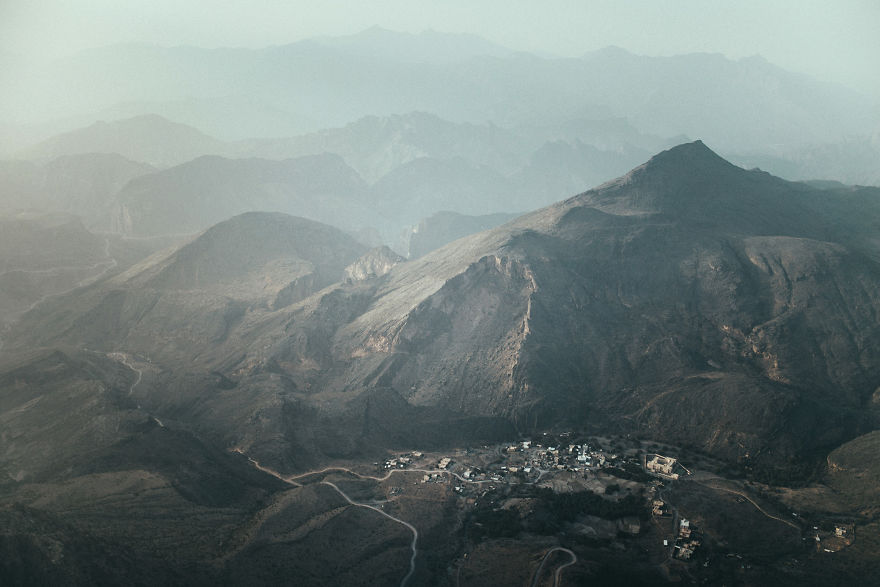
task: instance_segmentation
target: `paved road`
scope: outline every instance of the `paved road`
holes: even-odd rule
[[[552,554],[559,551],[564,552],[570,556],[571,560],[567,563],[557,568],[554,574],[554,587],[558,587],[560,574],[563,569],[575,564],[578,559],[574,552],[564,547],[554,547],[546,553],[532,580],[531,587],[536,587],[541,576],[545,565]]]

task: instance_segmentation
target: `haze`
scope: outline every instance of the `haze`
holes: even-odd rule
[[[733,59],[758,54],[778,65],[826,80],[845,84],[876,97],[880,96],[880,34],[880,4],[871,0],[809,1],[802,2],[747,0],[728,2],[693,0],[632,1],[628,2],[551,0],[538,3],[517,0],[453,1],[403,0],[354,3],[336,0],[325,2],[232,0],[220,3],[203,1],[141,0],[118,2],[111,0],[46,0],[31,2],[3,2],[0,6],[0,52],[13,55],[13,64],[67,55],[82,49],[120,43],[146,43],[166,46],[191,45],[202,47],[259,47],[284,44],[313,36],[353,34],[374,25],[415,34],[426,29],[477,34],[517,50],[572,57],[613,44],[639,54],[652,56],[699,52],[720,52]]]
[[[880,585],[880,149],[879,6],[869,1],[824,2],[393,0],[381,3],[139,0],[0,0],[0,561],[0,585],[93,585],[475,587],[606,585]]]

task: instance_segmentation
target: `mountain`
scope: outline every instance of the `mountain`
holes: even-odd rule
[[[277,213],[246,213],[216,225],[182,246],[159,252],[109,279],[104,284],[87,288],[78,296],[76,312],[62,309],[56,315],[51,304],[41,312],[50,315],[55,328],[62,337],[72,336],[92,345],[116,344],[127,349],[129,339],[148,343],[163,339],[165,350],[151,356],[184,360],[205,353],[205,342],[218,343],[257,308],[269,309],[289,306],[342,279],[346,268],[366,252],[366,248],[338,229],[308,220]],[[76,313],[85,308],[85,315]]]
[[[511,187],[508,179],[492,169],[474,164],[462,158],[451,159],[422,157],[403,164],[387,174],[370,187],[376,206],[386,210],[393,210],[396,216],[403,221],[425,217],[441,210],[452,210],[469,215],[494,213],[506,210],[517,212],[530,207],[510,197]],[[532,207],[540,204],[535,202]]]
[[[579,58],[545,58],[523,53],[507,53],[475,39],[441,34],[403,35],[375,29],[351,38],[321,39],[256,50],[124,45],[91,50],[15,77],[17,91],[4,96],[1,105],[10,122],[70,117],[107,111],[128,116],[153,112],[191,124],[226,139],[259,136],[289,136],[345,124],[364,116],[426,111],[455,122],[492,123],[506,127],[569,118],[625,118],[641,132],[663,136],[702,136],[725,151],[747,151],[773,145],[801,145],[830,142],[878,126],[876,106],[854,92],[780,69],[759,57],[731,60],[715,53],[646,58],[619,50],[595,52]]]
[[[762,154],[742,154],[733,156],[735,160],[747,166],[756,166],[775,174],[793,180],[815,180],[819,178],[857,185],[880,186],[880,132],[876,132],[872,135],[862,135],[846,137],[841,141],[786,150],[778,149],[774,152]]]
[[[658,496],[700,527],[711,566],[690,565],[687,572],[752,577],[760,584],[854,583],[876,577],[876,493],[880,365],[880,189],[787,182],[761,171],[739,169],[697,141],[666,150],[614,181],[406,261],[384,247],[368,250],[337,228],[278,213],[247,213],[221,222],[198,236],[71,291],[47,298],[4,333],[0,372],[0,581],[78,584],[277,584],[295,576],[298,583],[399,585],[416,554],[415,583],[452,581],[448,570],[465,558],[464,583],[505,584],[531,582],[563,530],[573,551],[603,568],[564,577],[614,578],[655,585],[668,579],[655,569],[669,558],[653,528],[621,539],[617,522],[554,513],[560,526],[542,530],[553,503],[588,498],[614,510],[625,504],[646,505],[633,468],[608,467],[590,474],[562,470],[540,483],[477,481],[460,495],[458,479],[424,478],[419,464],[393,478],[376,472],[391,455],[418,450],[430,469],[442,454],[500,464],[496,443],[527,435],[555,443],[580,437],[614,450],[674,450],[700,473],[666,484]],[[828,547],[837,523],[854,531],[857,540],[832,558],[812,547],[814,525]],[[554,489],[560,483],[581,487],[614,486],[623,497]],[[599,527],[613,542],[574,534],[575,520]],[[496,578],[487,576],[510,561],[511,552],[521,553],[522,565]],[[713,468],[748,472],[748,483],[712,474]],[[809,479],[823,482],[776,490],[780,483]],[[452,216],[449,228],[472,220]]]
[[[603,182],[642,159],[646,151],[629,143],[654,144],[657,138],[641,136],[621,121],[579,121],[575,124],[507,129],[488,124],[453,123],[426,113],[418,113],[364,118],[343,127],[285,139],[252,139],[247,141],[190,143],[176,158],[195,157],[163,171],[128,159],[117,153],[89,153],[61,156],[47,162],[9,161],[0,163],[0,183],[5,189],[4,208],[13,211],[22,207],[77,213],[93,228],[140,236],[145,235],[192,233],[244,211],[273,210],[302,215],[355,230],[368,229],[381,235],[379,241],[394,244],[399,232],[419,219],[446,209],[462,214],[487,214],[529,210],[552,202],[586,184]],[[143,153],[152,139],[136,131],[132,140],[118,143],[94,140],[95,128],[112,128],[119,134],[140,123],[134,119],[88,127],[47,141],[46,145],[69,144],[74,136],[82,139],[82,150],[103,149]],[[163,143],[176,140],[166,127],[182,127],[154,116]],[[343,202],[348,214],[338,215],[333,202]],[[204,154],[223,151],[236,159]]]
[[[86,153],[78,155],[65,155],[41,164],[21,161],[8,161],[0,163],[0,189],[3,195],[0,199],[0,210],[8,212],[19,210],[36,210],[52,213],[65,213],[78,215],[90,228],[107,229],[114,196],[131,179],[154,172],[155,168],[145,164],[132,161],[117,154]]]
[[[361,178],[336,155],[325,154],[280,161],[249,159],[229,159],[213,156],[205,156],[161,172],[138,178],[128,184],[117,194],[113,218],[113,230],[130,235],[144,235],[194,233],[232,216],[249,211],[273,211],[306,215],[314,219],[351,229],[375,225],[375,217],[365,200],[366,187]]]
[[[501,213],[481,216],[469,216],[453,212],[439,212],[424,219],[405,236],[409,239],[406,247],[410,258],[414,259],[420,257],[457,239],[490,229],[514,219],[518,215]]]
[[[507,57],[515,52],[473,34],[453,34],[427,30],[417,34],[404,33],[390,30],[378,26],[374,26],[361,32],[346,36],[317,38],[310,42],[355,56],[411,63],[453,63],[480,56]]]
[[[21,213],[13,216],[0,216],[0,327],[7,323],[41,299],[53,294],[73,289],[77,284],[104,274],[113,263],[109,255],[109,242],[87,231],[80,220],[72,216],[60,214],[32,214]]]
[[[255,458],[283,469],[297,469],[329,458],[368,454],[373,446],[461,443],[521,431],[578,427],[638,434],[699,449],[767,476],[802,475],[832,448],[877,424],[877,408],[870,401],[880,375],[878,312],[880,191],[867,188],[820,189],[733,166],[698,141],[669,149],[616,180],[493,229],[460,239],[373,279],[331,285],[311,295],[306,290],[285,306],[262,294],[242,302],[203,303],[232,289],[206,287],[157,304],[152,290],[172,279],[191,279],[214,262],[200,261],[173,272],[171,258],[54,302],[38,315],[27,316],[13,333],[19,346],[85,344],[149,356],[165,375],[138,396],[157,416],[197,422],[201,430],[226,444],[246,447]],[[265,425],[255,428],[240,415],[244,401],[258,406]],[[261,261],[242,283],[256,289]]]
[[[141,410],[131,392],[136,389],[139,378],[133,368],[96,353],[51,351],[47,352],[5,354],[0,361],[0,418],[2,422],[4,458],[0,467],[0,546],[5,552],[0,567],[0,579],[5,584],[120,584],[132,582],[210,584],[217,569],[212,562],[226,543],[270,499],[286,487],[281,481],[252,468],[245,458],[208,445],[188,431],[170,429],[153,416]]]
[[[860,202],[845,192],[831,194],[734,167],[697,142],[662,153],[621,179],[488,232],[459,241],[394,270],[368,310],[337,332],[341,355],[366,347],[338,378],[323,377],[324,388],[350,390],[350,383],[394,389],[410,403],[507,418],[528,429],[595,422],[696,446],[717,455],[772,469],[803,461],[805,454],[819,454],[862,425],[880,366],[875,352],[878,268],[874,238],[879,203],[877,190],[866,190]],[[858,213],[869,216],[872,229],[836,220]],[[830,224],[823,214],[829,208],[844,211]]]
[[[599,185],[624,173],[651,155],[648,151],[630,144],[614,148],[602,149],[588,142],[592,137],[586,134],[569,141],[563,140],[547,141],[533,152],[521,169],[512,175],[510,183],[512,187],[508,197],[515,208],[526,210],[550,204],[579,190],[586,185]]]
[[[372,249],[349,266],[345,268],[344,281],[349,282],[360,281],[377,278],[387,274],[395,265],[405,261],[405,258],[397,254],[388,247],[383,245]]]
[[[489,124],[455,123],[425,112],[411,112],[407,114],[393,114],[389,116],[367,116],[338,128],[333,128],[289,138],[241,140],[233,144],[238,155],[274,159],[282,159],[326,152],[337,153],[369,183],[373,183],[398,167],[418,158],[462,158],[505,174],[519,168],[529,154],[544,138],[521,138],[516,131],[505,129]]]
[[[64,156],[94,153],[115,153],[128,159],[159,167],[166,167],[182,163],[203,155],[225,153],[225,146],[223,142],[208,136],[187,125],[173,122],[157,115],[149,114],[111,122],[98,121],[90,126],[51,137],[19,154],[26,159],[49,160]]]

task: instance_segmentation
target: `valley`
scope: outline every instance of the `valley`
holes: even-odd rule
[[[0,184],[0,586],[60,585],[566,587],[577,585],[880,585],[880,82],[875,71],[880,11],[854,0],[789,7],[692,2],[674,9],[641,0],[520,6],[422,1],[330,7],[304,1],[258,5],[129,2],[124,8],[68,2],[18,3],[0,17]]]
[[[433,453],[411,451],[394,453],[381,462],[348,462],[286,477],[251,460],[252,465],[298,488],[322,485],[330,486],[352,507],[368,509],[407,528],[413,535],[411,565],[400,565],[400,586],[428,581],[423,564],[437,564],[430,539],[420,541],[419,529],[434,533],[427,511],[440,499],[445,500],[446,516],[458,522],[448,539],[456,543],[445,569],[434,569],[432,583],[454,585],[483,584],[559,585],[564,571],[582,581],[598,572],[593,551],[616,550],[629,561],[627,579],[649,582],[706,581],[737,566],[740,581],[757,583],[771,577],[783,584],[793,584],[816,567],[838,567],[826,557],[838,550],[833,537],[815,541],[819,526],[856,535],[863,527],[840,513],[830,516],[820,511],[790,513],[788,504],[772,496],[773,488],[724,476],[725,463],[652,441],[620,437],[590,437],[563,431],[505,443]],[[676,462],[675,478],[651,470],[645,463],[658,447],[669,455],[686,454],[695,461],[686,468]],[[766,535],[756,541],[725,520],[732,515]],[[512,550],[530,553],[525,564],[500,573],[493,570],[509,565],[508,554]],[[552,523],[552,507],[566,507],[565,524]],[[797,491],[816,491],[820,484]],[[561,498],[566,505],[552,505]]]

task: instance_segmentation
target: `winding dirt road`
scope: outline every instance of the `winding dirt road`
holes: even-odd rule
[[[410,567],[409,571],[400,583],[401,587],[405,587],[415,571],[417,552],[418,530],[411,524],[401,519],[391,515],[374,506],[354,501],[337,486],[333,482],[323,480],[319,483],[332,487],[335,490],[351,505],[372,510],[393,521],[403,525],[411,531],[413,536],[411,544],[411,550]]]
[[[497,483],[491,480],[469,480],[454,472],[445,470],[416,468],[391,470],[381,477],[360,473],[345,467],[334,466],[290,476],[284,476],[270,468],[262,466],[259,462],[252,458],[242,449],[235,447],[230,451],[244,455],[254,467],[281,480],[290,485],[302,488],[303,484],[297,481],[310,476],[333,472],[342,472],[350,474],[361,479],[367,479],[381,482],[389,479],[392,475],[404,473],[445,474],[462,482],[474,484]],[[412,552],[409,571],[400,583],[401,587],[405,587],[414,573],[418,551],[417,546],[419,534],[417,529],[410,523],[389,514],[376,506],[364,503],[355,502],[334,483],[322,479],[318,483],[330,486],[336,491],[352,506],[370,509],[395,522],[403,525],[412,532],[413,536],[411,547]],[[541,567],[543,567],[547,557],[551,553],[559,550],[567,552],[573,560],[558,568],[555,575],[554,585],[558,584],[560,570],[578,562],[575,554],[569,550],[561,547],[556,547],[547,553]],[[539,469],[539,476],[528,484],[536,484],[547,471]]]
[[[780,517],[771,514],[767,512],[758,504],[743,492],[728,488],[715,485],[711,485],[705,482],[696,482],[699,484],[711,489],[723,491],[737,495],[742,497],[748,501],[760,512],[765,516],[771,519],[778,521],[791,527],[798,531],[800,533],[802,531],[801,527],[790,521]]]
[[[547,561],[554,552],[564,552],[571,557],[570,561],[558,567],[554,574],[554,581],[553,586],[558,587],[560,576],[562,570],[577,563],[577,557],[575,553],[569,549],[562,547],[554,547],[547,551],[540,565],[536,571],[531,584],[531,587],[537,587]]]

